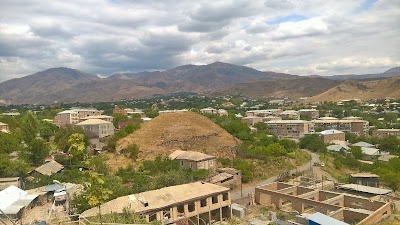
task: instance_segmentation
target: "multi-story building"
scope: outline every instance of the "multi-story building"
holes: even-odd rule
[[[231,200],[228,188],[213,184],[204,182],[196,182],[180,185],[172,186],[150,191],[120,197],[101,205],[102,214],[121,213],[126,209],[131,210],[145,218],[147,222],[159,221],[162,224],[192,224],[197,225],[210,224],[219,221],[219,223],[226,219],[231,217]],[[81,221],[98,215],[98,207],[84,211],[80,216]]]
[[[296,120],[300,119],[300,115],[298,111],[292,110],[287,110],[282,112],[281,112],[279,116],[284,120]]]
[[[115,134],[114,133],[114,127],[112,122],[107,121],[99,119],[89,119],[75,125],[84,129],[83,130],[92,132],[93,133],[100,138],[101,138]]]
[[[369,127],[369,122],[364,120],[360,120],[356,119],[357,120],[345,119],[316,119],[318,120],[313,120],[313,122],[315,126],[315,128],[319,128],[323,130],[332,130],[330,129],[338,130],[340,131],[353,133],[359,135],[368,135]]]
[[[247,117],[256,116],[264,117],[269,116],[278,116],[284,111],[281,109],[266,109],[264,110],[255,110],[247,111],[246,114]]]
[[[311,119],[318,119],[319,117],[319,111],[315,109],[301,109],[300,111],[299,109],[300,116],[304,116]]]
[[[76,124],[80,122],[80,119],[85,118],[91,116],[98,116],[102,114],[102,111],[100,111],[96,109],[90,109],[72,108],[72,109],[64,111],[58,113],[54,119],[54,124],[58,126],[58,127],[62,127]]]
[[[354,174],[350,174],[349,177],[350,183],[373,187],[379,187],[379,176],[375,174],[367,173],[356,173]]]
[[[314,133],[314,130],[313,123],[308,121],[300,120],[276,120],[272,121],[266,122],[268,128],[270,132],[276,135],[280,138],[300,138],[304,136],[305,134]]]
[[[394,136],[398,138],[400,138],[400,129],[376,129],[378,130],[373,130],[372,132],[372,136],[377,137],[383,137]]]

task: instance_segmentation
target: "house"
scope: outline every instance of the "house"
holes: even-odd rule
[[[337,130],[332,129],[330,130],[325,130],[320,132],[320,136],[324,143],[333,143],[335,141],[340,141],[345,142],[345,136],[344,132]]]
[[[211,170],[215,170],[216,166],[216,157],[199,152],[191,151],[187,151],[177,150],[168,156],[172,160],[178,160],[181,168],[186,169],[198,170],[202,169]]]
[[[214,184],[203,182],[196,182],[180,185],[172,186],[150,191],[120,197],[110,201],[100,206],[103,214],[116,213],[122,213],[125,208],[133,210],[144,218],[149,222],[155,221],[159,221],[163,224],[196,224],[194,225],[210,224],[217,221],[221,222],[226,219],[231,217],[231,201],[229,188],[219,186]],[[98,207],[84,211],[79,218],[89,218],[98,215]]]
[[[230,188],[235,187],[241,184],[241,171],[233,168],[220,168],[218,169],[217,170],[217,174],[211,177],[209,180],[210,183],[215,184],[226,187]]]
[[[29,194],[25,191],[21,190],[21,189],[14,186],[10,186],[0,192],[0,207],[1,211],[5,214],[11,219],[18,220],[27,214],[29,210],[35,206],[37,199],[38,195],[33,194]],[[4,215],[0,214],[0,220]]]
[[[53,120],[55,125],[59,127],[64,127],[70,125],[74,125],[80,122],[80,119],[85,118],[91,116],[98,116],[102,114],[102,111],[96,110],[98,109],[89,108],[85,109],[81,108],[71,108],[70,110],[66,110],[58,113]]]
[[[374,198],[376,196],[388,195],[388,194],[392,193],[392,190],[382,188],[366,186],[365,185],[353,184],[345,184],[341,185],[338,185],[336,188],[337,191],[344,193],[360,196],[365,197],[370,199]],[[378,200],[379,199],[380,201],[380,198],[376,199]]]
[[[349,120],[344,119],[328,118],[318,118],[320,119],[313,120],[315,127],[315,128],[319,128],[323,130],[329,130],[333,129],[338,130],[343,132],[347,132],[359,135],[368,135],[369,127],[369,122],[364,120],[352,119],[347,119]]]
[[[42,175],[49,176],[52,174],[57,173],[64,169],[64,166],[57,162],[53,160],[50,161],[40,166],[33,171]]]
[[[12,109],[8,112],[2,113],[3,116],[8,116],[12,117],[19,116],[20,114],[17,109]]]
[[[314,133],[314,130],[313,125],[311,122],[302,120],[275,120],[271,121],[265,122],[270,132],[280,138],[300,138],[304,136],[305,134]]]
[[[315,109],[300,109],[299,112],[300,116],[303,116],[307,118],[314,119],[318,119],[319,117],[319,111]]]
[[[14,186],[20,188],[21,188],[21,181],[20,177],[9,177],[5,178],[0,178],[0,190],[3,190],[10,186]]]
[[[374,160],[378,158],[379,156],[383,155],[387,155],[390,153],[381,151],[379,149],[371,147],[361,147],[362,153],[364,154],[363,158],[367,160]]]
[[[188,110],[186,109],[183,109],[179,110],[163,110],[159,111],[159,115],[169,113],[176,113],[179,112],[177,113],[182,112],[188,112]]]
[[[345,156],[346,154],[347,156],[347,152],[350,148],[344,145],[340,145],[336,144],[335,145],[331,145],[327,147],[327,150],[332,152],[336,152],[341,154]]]
[[[379,176],[375,174],[367,173],[353,173],[355,174],[350,174],[349,177],[350,183],[373,187],[379,187]]]
[[[228,112],[224,109],[217,109],[219,110],[210,107],[206,108],[200,109],[200,112],[203,113],[214,114],[218,114],[220,116],[228,115]]]
[[[86,120],[75,125],[79,127],[86,131],[90,131],[98,135],[98,138],[101,138],[113,135],[114,133],[114,127],[112,122],[107,121],[99,119],[90,119]]]
[[[9,130],[9,126],[7,124],[0,122],[0,132],[7,133],[11,132]]]
[[[383,137],[394,136],[398,138],[400,138],[400,129],[376,129],[378,130],[373,130],[372,132],[372,136],[375,137]]]

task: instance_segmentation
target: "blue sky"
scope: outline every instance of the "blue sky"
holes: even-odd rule
[[[400,0],[301,0],[256,0],[174,1],[138,0],[134,1],[122,0],[71,0],[67,1],[55,0],[43,0],[17,1],[5,0],[0,2],[0,82],[6,80],[27,75],[50,68],[64,66],[103,76],[107,76],[120,72],[133,72],[169,69],[183,64],[206,64],[219,61],[252,67],[259,70],[282,72],[301,75],[361,74],[382,72],[392,67],[400,66],[400,48],[398,38],[400,34]]]

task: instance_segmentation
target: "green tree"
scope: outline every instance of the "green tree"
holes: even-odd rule
[[[99,174],[95,173],[91,173],[90,175],[89,182],[84,183],[84,195],[83,195],[87,202],[89,206],[93,207],[97,207],[99,210],[99,214],[100,222],[102,225],[101,210],[101,204],[102,204],[109,200],[110,196],[113,192],[105,187],[105,182]]]
[[[85,150],[86,150],[85,143],[85,137],[84,135],[79,133],[75,133],[70,136],[69,135],[68,142],[70,146],[68,152],[72,158],[76,162],[78,161],[82,161],[86,159],[86,155]]]
[[[41,165],[48,156],[50,151],[50,148],[46,141],[40,138],[34,138],[29,144],[26,150],[25,149],[22,153],[29,162],[34,165]]]
[[[119,128],[119,123],[122,121],[127,121],[128,119],[129,118],[125,115],[120,113],[113,113],[112,117],[113,116],[114,117],[113,120],[113,124],[115,128]]]
[[[307,135],[301,138],[299,144],[300,148],[303,148],[308,149],[315,152],[322,152],[326,151],[326,148],[324,143],[318,134],[310,134],[312,135]]]
[[[354,147],[351,147],[350,151],[355,158],[357,159],[361,159],[363,155],[361,148],[356,146],[352,146]]]
[[[389,112],[385,114],[384,119],[387,122],[392,123],[396,123],[397,121],[397,117],[398,119],[397,113]]]

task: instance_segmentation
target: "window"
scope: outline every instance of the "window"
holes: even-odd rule
[[[195,209],[195,204],[196,203],[192,202],[188,204],[188,210],[189,212],[193,212]]]
[[[207,199],[202,199],[200,202],[201,207],[203,207],[207,206]]]
[[[184,213],[184,205],[180,205],[177,207],[178,213]]]
[[[214,204],[218,203],[218,196],[213,196],[212,199],[212,203]]]
[[[229,198],[229,194],[227,193],[223,193],[223,201],[227,201]]]

